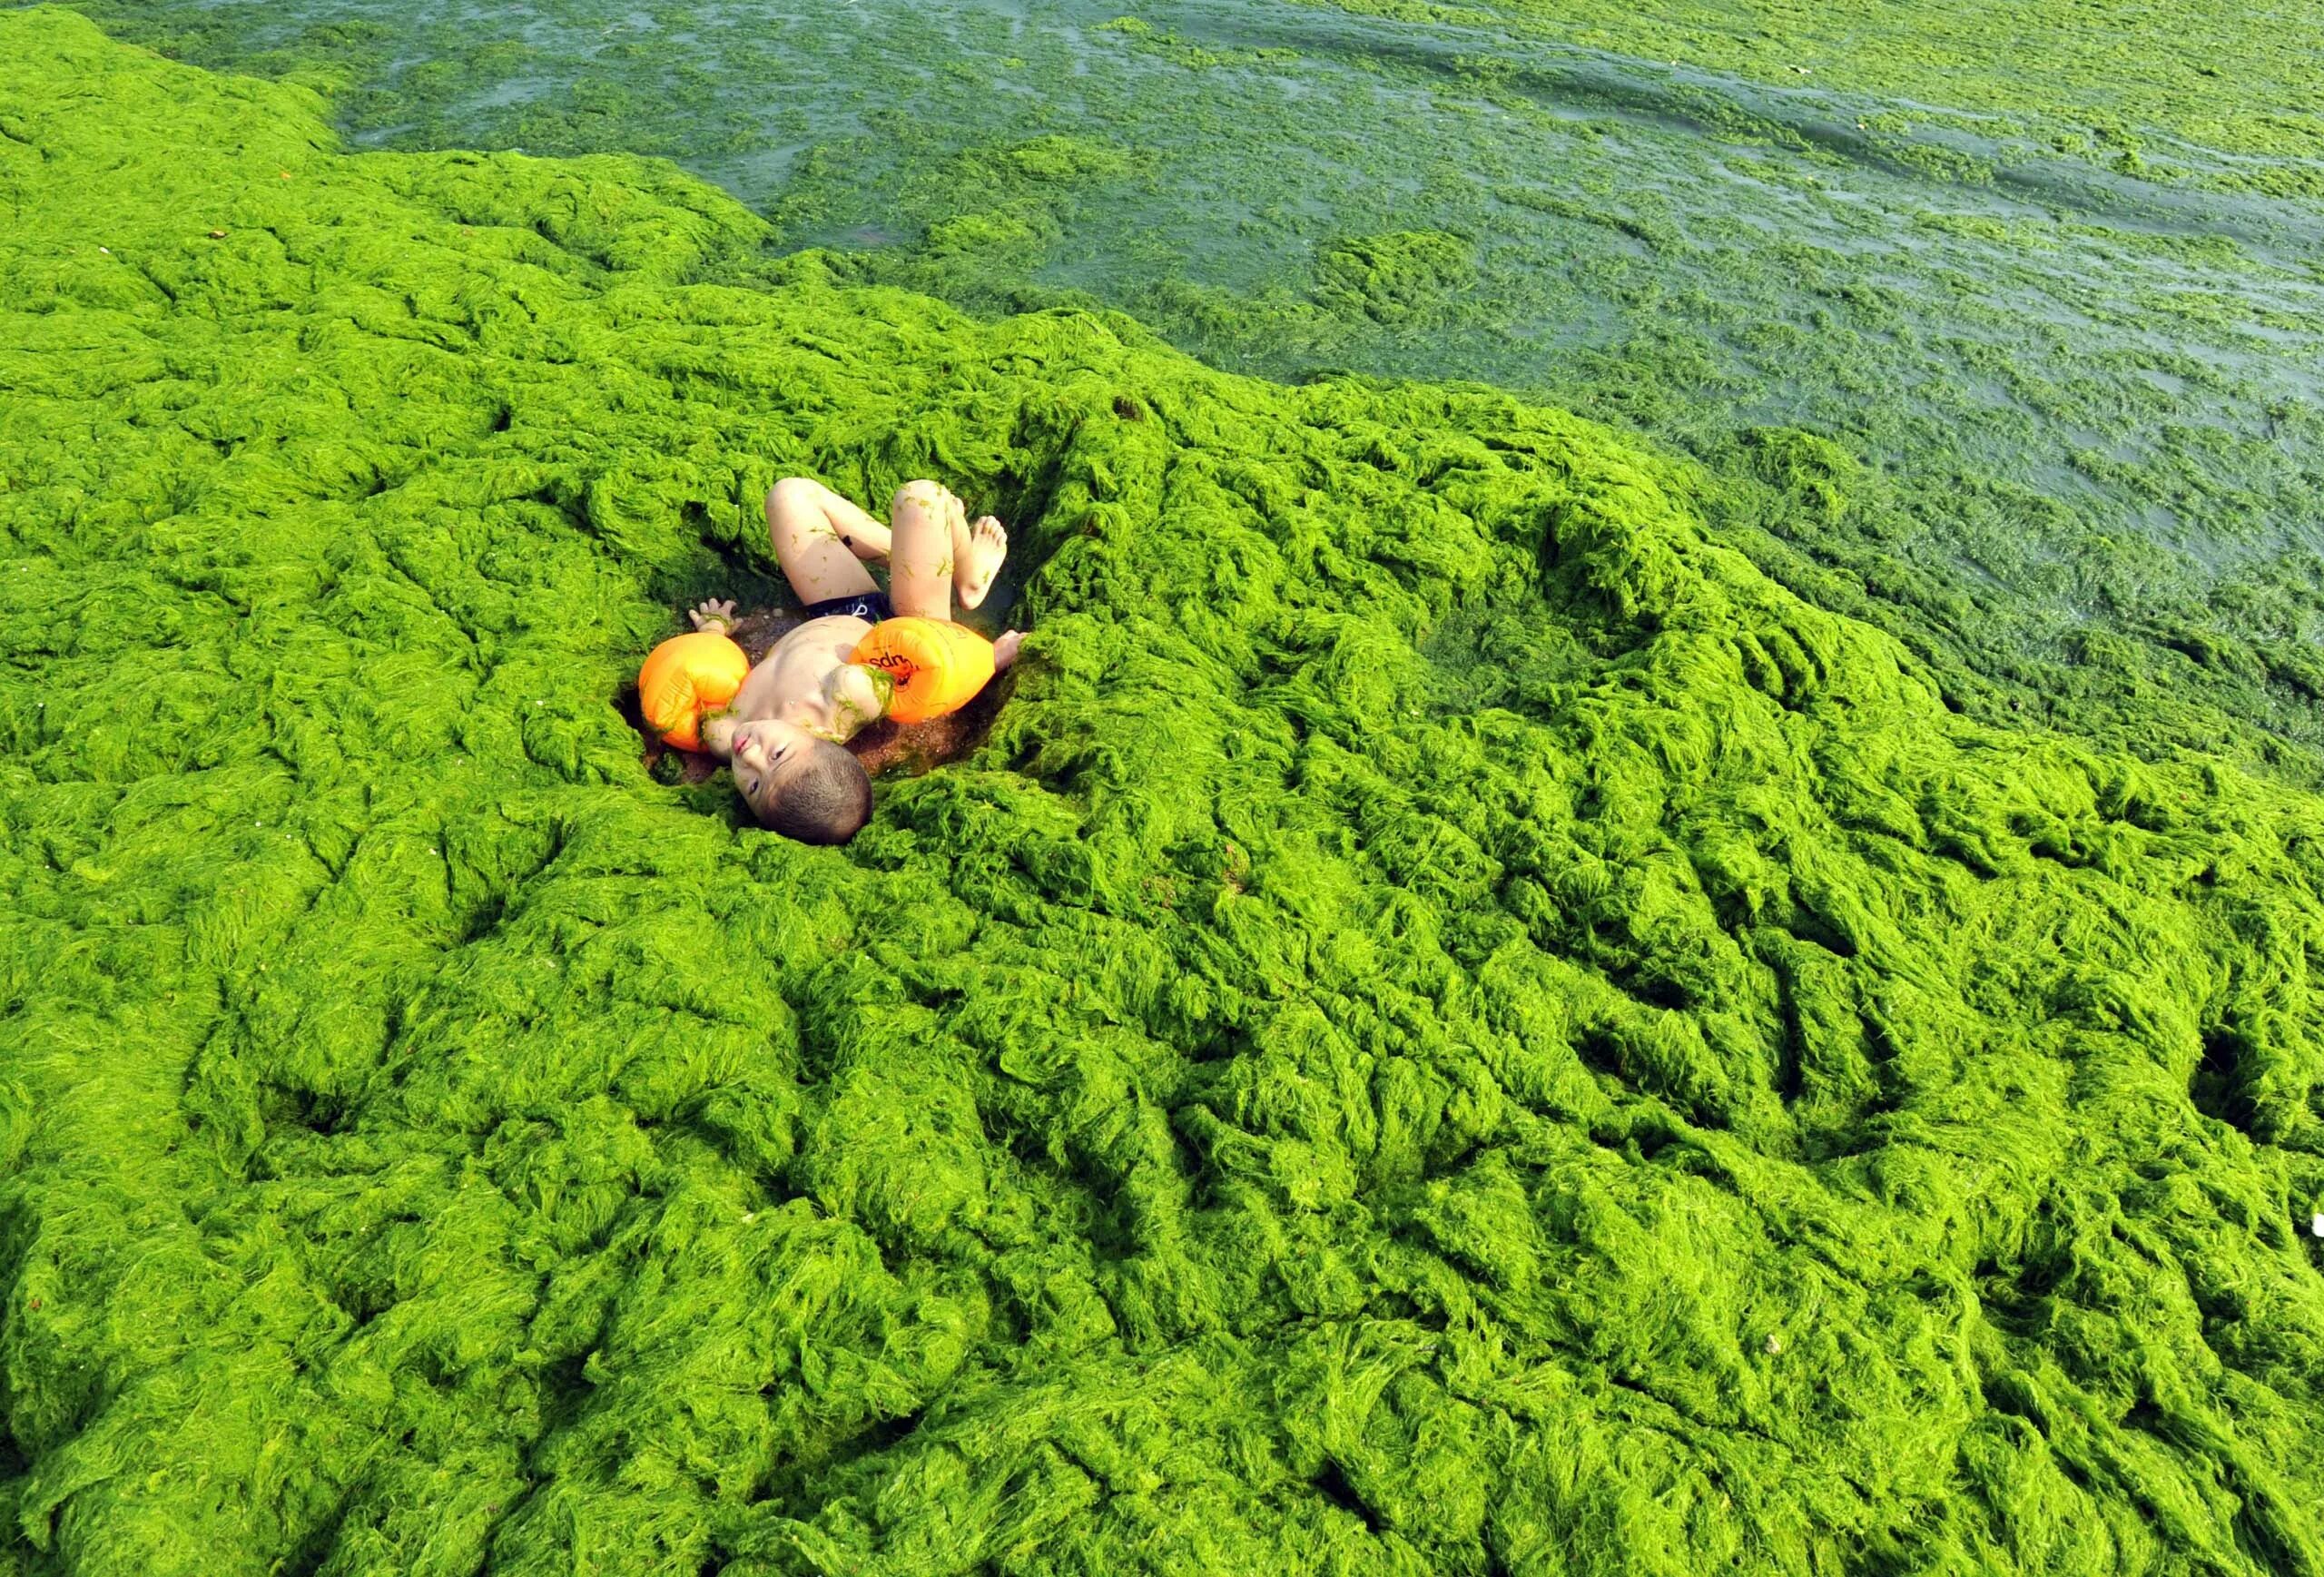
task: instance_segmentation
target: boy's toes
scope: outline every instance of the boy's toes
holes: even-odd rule
[[[1008,546],[1008,537],[1005,529],[996,518],[987,516],[978,520],[971,533],[971,569],[982,582],[989,583],[1005,560]]]
[[[1007,555],[1007,533],[997,519],[989,516],[980,518],[971,529],[969,561],[956,579],[955,590],[964,606],[971,609],[980,605]]]

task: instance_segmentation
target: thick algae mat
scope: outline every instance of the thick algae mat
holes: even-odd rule
[[[2324,536],[2317,528],[2324,448],[2324,144],[2312,30],[2269,8],[2082,0],[1671,0],[1648,9],[1605,0],[1150,0],[1125,17],[1118,0],[560,0],[554,5],[379,0],[75,0],[118,34],[210,67],[284,74],[330,93],[333,123],[359,147],[665,153],[768,214],[780,249],[832,248],[846,277],[923,291],[982,313],[1058,304],[1118,308],[1213,364],[1295,382],[1321,370],[1485,382],[1642,432],[1705,460],[1721,482],[1699,506],[1770,576],[1897,635],[1973,715],[2042,724],[2146,754],[2200,747],[2312,786],[2324,783]]]
[[[1496,393],[1332,380],[1290,389],[1205,370],[1116,316],[1060,310],[995,321],[767,256],[761,222],[666,167],[626,160],[340,153],[304,90],[202,75],[43,9],[0,16],[0,765],[5,1561],[20,1572],[2317,1572],[2324,1286],[2306,1221],[2324,1199],[2315,959],[2324,956],[2324,801],[2198,755],[2149,761],[1965,717],[1894,638],[1782,589],[1703,522],[1721,484],[1592,424]],[[613,698],[683,598],[768,587],[756,496],[789,469],[869,496],[932,472],[1016,527],[1029,666],[978,754],[883,791],[878,821],[844,852],[795,847],[740,826],[728,792],[653,783]]]

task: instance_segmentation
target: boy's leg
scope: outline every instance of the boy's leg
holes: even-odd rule
[[[965,515],[960,500],[935,482],[923,480],[907,483],[895,494],[891,511],[891,539],[890,599],[898,615],[950,621],[955,557],[956,525]]]
[[[822,484],[802,478],[787,478],[778,482],[768,495],[765,507],[773,547],[794,594],[803,605],[878,591],[877,583],[859,560],[857,543],[886,549],[889,533],[867,514]]]
[[[998,521],[987,516],[970,526],[960,499],[936,483],[918,480],[899,490],[891,508],[891,599],[900,615],[950,619],[954,594],[964,609],[980,605],[1006,555],[1007,535]]]

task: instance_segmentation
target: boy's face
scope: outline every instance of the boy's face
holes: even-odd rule
[[[786,783],[793,779],[808,760],[816,737],[793,725],[774,720],[759,720],[739,725],[733,735],[731,765],[735,784],[756,817],[765,824],[769,808],[781,799]]]

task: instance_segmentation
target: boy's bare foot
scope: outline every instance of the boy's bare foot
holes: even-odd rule
[[[955,577],[954,592],[963,608],[972,609],[981,605],[1007,556],[1008,537],[1005,529],[995,517],[989,516],[980,518],[970,532],[969,562],[958,567]]]
[[[689,618],[696,631],[731,632],[734,625],[735,603],[731,600],[705,600],[690,612]]]
[[[1023,631],[1009,631],[998,637],[993,644],[993,655],[996,673],[1008,670],[1018,658],[1024,636]]]

